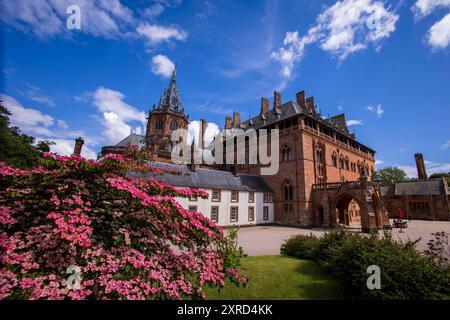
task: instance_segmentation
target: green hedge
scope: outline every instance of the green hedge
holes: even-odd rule
[[[387,233],[381,238],[376,235],[363,235],[342,230],[328,232],[322,237],[298,235],[290,238],[281,247],[282,254],[310,260],[317,261],[329,274],[340,282],[349,298],[372,299],[412,299],[416,300],[431,299],[450,299],[450,274],[448,265],[442,264],[436,259],[429,255],[421,254],[415,247],[416,242],[398,242],[393,240],[391,235]],[[369,275],[366,268],[371,265],[378,265],[381,270],[381,290],[368,290],[366,283]]]

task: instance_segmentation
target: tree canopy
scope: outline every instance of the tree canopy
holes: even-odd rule
[[[399,182],[403,182],[408,180],[407,175],[403,170],[397,167],[394,167],[390,166],[392,167],[387,167],[383,168],[376,172],[375,179],[375,180],[379,180],[383,183],[386,184]]]
[[[3,106],[0,100],[0,161],[14,166],[19,168],[26,169],[32,168],[36,163],[36,159],[40,157],[44,151],[49,151],[49,147],[50,141],[40,141],[37,147],[33,146],[35,139],[34,137],[24,134],[19,127],[11,126],[10,121],[11,112]]]

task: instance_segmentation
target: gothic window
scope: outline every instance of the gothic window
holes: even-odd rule
[[[155,128],[156,130],[164,128],[163,127],[163,120],[161,119],[157,119],[155,123]]]
[[[293,201],[293,188],[291,184],[290,183],[286,183],[284,186],[284,200],[287,201]]]
[[[292,157],[290,148],[288,146],[284,146],[282,152],[282,160],[284,161],[288,161],[292,160]]]
[[[348,170],[349,170],[349,159],[350,158],[346,157],[345,162],[345,169]]]
[[[170,124],[170,130],[177,130],[178,128],[178,122],[176,120],[172,120]]]
[[[333,152],[332,159],[332,165],[335,167],[337,167],[337,156],[335,152]]]
[[[344,167],[344,158],[342,157],[341,156],[339,162],[339,166],[342,170]]]

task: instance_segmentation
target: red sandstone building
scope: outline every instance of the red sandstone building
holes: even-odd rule
[[[407,212],[415,212],[415,204],[407,205],[402,197],[406,195],[398,190],[408,190],[408,197],[423,196],[419,202],[427,202],[429,207],[429,215],[415,215],[419,217],[430,217],[447,220],[450,210],[448,203],[448,188],[446,184],[439,192],[443,200],[436,201],[436,182],[431,182],[434,195],[401,186],[382,186],[372,181],[375,170],[375,151],[357,140],[356,136],[349,132],[344,113],[327,119],[318,112],[313,97],[305,98],[305,92],[297,93],[295,101],[283,102],[279,92],[274,93],[272,108],[267,98],[261,98],[260,114],[246,121],[241,121],[239,113],[225,119],[225,129],[279,129],[279,172],[274,175],[262,176],[265,182],[274,193],[274,223],[306,227],[332,227],[342,225],[351,226],[355,224],[367,232],[390,227],[389,219],[400,206]],[[187,127],[189,123],[189,116],[185,114],[177,87],[176,69],[159,102],[149,112],[147,127],[145,136],[131,135],[116,145],[102,148],[102,155],[111,152],[121,153],[129,146],[147,147],[154,155],[155,162],[169,162],[172,149],[171,135],[174,130]],[[261,166],[257,164],[216,165],[216,169],[232,171],[236,177],[241,174],[261,177]],[[202,147],[206,121],[202,119],[200,133]],[[247,160],[249,147],[246,141]],[[191,169],[195,170],[196,166],[192,164]]]

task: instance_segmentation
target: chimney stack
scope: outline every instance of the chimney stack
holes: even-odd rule
[[[269,110],[270,106],[269,108],[269,100],[267,98],[263,97],[261,99],[261,106],[260,115],[262,115],[266,114]]]
[[[307,98],[306,102],[308,111],[312,113],[314,113],[315,109],[314,97],[312,96],[308,98]]]
[[[416,153],[415,155],[415,159],[418,175],[418,179],[421,180],[427,179],[427,175],[424,160],[423,155],[420,153]]]
[[[201,149],[204,149],[204,139],[206,127],[206,121],[205,119],[201,119],[200,124],[199,140],[199,145]]]
[[[307,105],[305,97],[305,91],[301,91],[296,94],[296,101],[299,106],[305,109],[306,109]]]
[[[234,128],[238,128],[240,125],[240,114],[238,112],[234,112],[233,115],[233,126]]]
[[[80,156],[81,155],[82,147],[83,147],[84,141],[82,137],[77,137],[79,138],[75,139],[75,145],[74,149],[73,154],[74,155]]]
[[[274,110],[276,108],[281,108],[281,95],[278,91],[274,91],[274,97],[273,106]]]
[[[231,117],[226,116],[228,117],[225,118],[225,129],[231,129],[232,127],[232,121]]]

